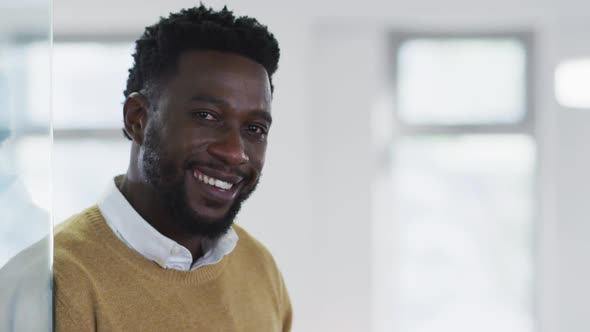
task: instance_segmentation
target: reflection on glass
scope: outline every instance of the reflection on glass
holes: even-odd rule
[[[132,57],[133,43],[122,43],[56,42],[53,47],[53,71],[54,77],[52,89],[53,104],[54,108],[53,121],[55,130],[66,129],[93,129],[122,128],[122,104],[124,100],[123,92],[126,84],[129,69],[132,65],[133,61]]]
[[[64,221],[73,214],[86,208],[96,203],[98,198],[103,196],[108,185],[112,180],[114,174],[121,174],[126,173],[130,142],[118,131],[115,139],[57,139],[54,141],[53,162],[55,169],[53,177],[54,181],[53,193],[54,201],[54,218],[56,225]],[[77,156],[77,162],[71,159],[73,155]]]
[[[397,85],[398,111],[403,121],[410,124],[443,124],[454,125],[469,124],[512,123],[518,122],[524,116],[526,97],[526,72],[525,68],[526,58],[525,50],[521,42],[511,38],[485,39],[451,38],[427,39],[419,38],[406,41],[399,48],[397,67]]]
[[[33,2],[16,3],[12,2],[0,2],[0,331],[51,331],[51,236],[50,201],[50,97],[50,24],[51,2],[42,0]],[[35,136],[40,143],[32,152],[36,157],[33,162],[19,163],[19,156],[24,153],[23,142]],[[39,54],[33,76],[30,56],[33,51]],[[34,117],[39,120],[35,123],[30,120]]]
[[[122,105],[124,98],[122,92],[125,88],[128,70],[132,65],[133,42],[110,41],[78,42],[73,41],[63,42],[58,41],[53,44],[53,71],[54,77],[52,83],[54,138],[53,147],[53,213],[55,224],[59,224],[74,214],[97,202],[97,198],[102,196],[106,187],[112,180],[113,174],[125,173],[127,165],[123,161],[128,159],[130,141],[122,135],[123,120]],[[23,147],[22,162],[27,165],[36,158],[33,148],[41,143],[36,139],[27,141]],[[33,64],[39,61],[31,60]],[[75,154],[76,160],[71,159]]]
[[[532,332],[532,207],[535,160],[533,139],[525,135],[473,135],[469,136],[404,138],[396,144],[393,173],[394,215],[399,225],[398,230],[397,266],[399,279],[393,292],[397,300],[395,311],[399,332],[464,332],[479,331]]]

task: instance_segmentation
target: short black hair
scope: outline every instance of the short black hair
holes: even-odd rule
[[[216,11],[201,4],[197,7],[184,9],[177,13],[171,13],[167,18],[161,17],[156,24],[146,27],[144,33],[135,43],[134,64],[129,70],[129,75],[124,93],[125,99],[133,92],[143,91],[149,95],[155,93],[166,74],[174,72],[179,57],[182,52],[193,50],[211,50],[237,54],[248,58],[262,65],[266,69],[270,82],[271,94],[274,90],[272,75],[277,71],[280,54],[279,45],[273,34],[268,31],[267,27],[259,23],[256,19],[245,16],[236,17],[225,5],[221,10]],[[131,139],[124,130],[125,137]]]

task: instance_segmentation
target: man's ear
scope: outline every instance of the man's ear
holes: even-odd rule
[[[149,103],[146,97],[140,93],[136,92],[132,92],[126,99],[123,106],[124,118],[124,126],[127,134],[136,144],[141,145],[143,142],[147,123]]]

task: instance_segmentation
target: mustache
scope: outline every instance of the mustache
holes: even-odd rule
[[[185,168],[190,169],[201,167],[207,168],[219,171],[221,172],[234,174],[244,179],[249,179],[252,175],[245,172],[237,167],[228,167],[223,164],[211,161],[191,160],[185,161]]]

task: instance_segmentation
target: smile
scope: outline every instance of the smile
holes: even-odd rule
[[[216,177],[206,175],[198,170],[194,169],[193,172],[193,177],[201,182],[217,188],[219,189],[228,191],[229,190],[233,187],[235,183],[230,182],[215,178]]]

